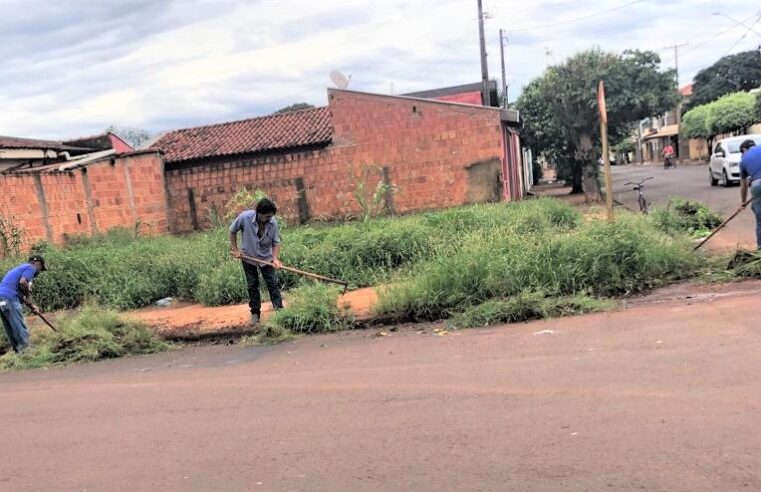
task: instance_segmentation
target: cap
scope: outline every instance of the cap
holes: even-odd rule
[[[44,258],[40,255],[31,255],[28,261],[30,262],[37,261],[41,263],[42,267],[42,271],[46,271],[47,270]]]

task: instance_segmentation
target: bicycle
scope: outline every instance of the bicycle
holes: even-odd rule
[[[638,192],[638,201],[640,212],[644,214],[648,214],[648,203],[644,195],[644,183],[648,180],[653,179],[653,176],[650,176],[637,183],[633,182],[627,182],[624,186],[630,185],[634,185],[633,190]]]

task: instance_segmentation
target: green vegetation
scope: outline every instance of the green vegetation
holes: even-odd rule
[[[491,300],[468,308],[464,311],[455,315],[452,319],[453,325],[458,328],[471,328],[487,326],[502,323],[511,323],[546,318],[565,316],[604,311],[612,308],[614,304],[611,300],[600,299],[581,294],[572,296],[552,298],[538,292],[522,292],[517,295],[507,299]]]
[[[515,296],[523,292],[543,292],[548,298],[581,294],[603,297],[629,294],[691,276],[696,272],[698,259],[688,252],[688,241],[670,237],[657,228],[652,221],[640,215],[621,215],[615,223],[596,221],[587,222],[565,232],[554,227],[535,228],[530,234],[515,229],[516,221],[491,229],[472,232],[434,258],[418,264],[406,278],[381,293],[379,313],[399,319],[428,320],[450,316],[487,301]],[[535,207],[540,208],[545,204],[539,203]]]
[[[685,234],[694,237],[702,237],[707,235],[714,229],[720,225],[723,220],[721,216],[713,212],[703,202],[690,201],[679,199],[672,199],[666,209],[655,209],[651,215],[657,227],[663,231],[672,235]]]
[[[352,326],[354,322],[353,314],[345,307],[337,305],[340,289],[333,286],[322,284],[312,284],[298,288],[291,292],[286,308],[274,313],[272,317],[266,321],[264,329],[269,329],[276,334],[284,333],[305,334],[311,334],[343,330]]]
[[[19,355],[9,352],[0,357],[0,369],[8,370],[33,368],[51,365],[61,365],[79,362],[89,362],[103,359],[152,353],[166,350],[168,346],[157,338],[154,332],[138,322],[123,319],[114,311],[101,309],[93,306],[86,306],[80,311],[58,320],[58,333],[45,328],[32,330],[32,346]]]
[[[761,121],[761,113],[757,105],[761,103],[756,95],[745,92],[734,92],[723,96],[716,100],[693,108],[683,115],[683,133],[690,138],[704,138],[710,148],[713,140],[717,135],[740,132],[744,133],[750,126]]]

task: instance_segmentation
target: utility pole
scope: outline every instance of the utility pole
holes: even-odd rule
[[[506,40],[506,36],[503,35],[503,31],[501,28],[499,32],[500,40],[501,68],[502,76],[502,90],[503,102],[502,104],[503,108],[508,109],[508,89],[506,75],[505,59],[504,50],[504,43]]]
[[[677,159],[680,160],[683,158],[685,153],[689,153],[689,149],[688,142],[682,138],[681,131],[681,115],[682,103],[680,99],[675,110],[675,117],[678,133],[678,152]],[[673,49],[674,51],[675,74],[677,91],[680,89],[678,55],[679,48],[685,47],[690,43],[684,43],[682,44],[676,44],[663,49]]]
[[[488,72],[486,48],[485,44],[484,25],[484,15],[482,5],[482,0],[477,0],[479,29],[480,45],[481,68],[482,76],[482,99],[484,106],[490,106],[489,95],[489,87]]]

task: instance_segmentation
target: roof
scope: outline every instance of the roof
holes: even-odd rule
[[[667,125],[661,128],[656,132],[645,136],[644,140],[674,136],[679,134],[679,129],[678,125],[674,124],[675,125]]]
[[[161,136],[150,148],[162,151],[167,162],[176,162],[214,156],[224,156],[255,153],[317,145],[326,145],[331,142],[333,133],[329,107],[317,108],[200,127],[170,131]]]
[[[692,96],[693,92],[693,84],[689,84],[679,88],[679,92],[682,96],[687,97],[688,97]]]
[[[107,132],[102,134],[93,136],[80,138],[64,141],[64,144],[84,147],[95,150],[105,150],[112,149],[120,153],[129,152],[135,149],[118,136],[111,132]]]
[[[47,150],[70,151],[90,151],[91,149],[84,147],[69,144],[59,141],[34,139],[6,136],[0,136],[0,148]]]

